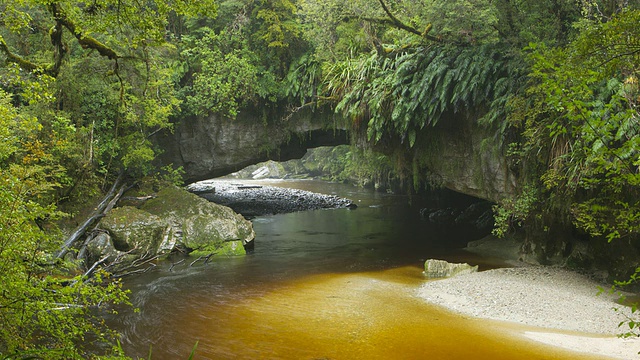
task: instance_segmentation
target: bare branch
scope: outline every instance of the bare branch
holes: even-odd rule
[[[104,256],[104,257],[97,261],[87,270],[83,276],[83,278],[89,278],[96,268],[98,266],[107,260],[109,256]]]
[[[109,191],[100,203],[99,203],[94,212],[84,223],[79,226],[65,242],[58,253],[56,258],[63,258],[76,241],[78,241],[95,222],[105,216],[106,212],[105,210],[115,201],[117,201],[122,194],[121,192],[116,193],[116,190],[124,178],[124,173],[121,172]]]
[[[184,262],[187,259],[183,259],[177,262],[173,263],[172,264],[169,269],[169,272],[173,271],[172,270],[175,266],[180,264]]]

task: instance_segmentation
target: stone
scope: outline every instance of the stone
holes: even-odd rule
[[[104,231],[92,239],[86,246],[86,255],[82,257],[89,263],[93,263],[107,256],[108,262],[112,262],[117,258],[120,267],[125,266],[141,258],[150,258],[154,256],[168,254],[177,248],[186,249],[196,255],[212,255],[235,256],[245,254],[245,246],[253,242],[255,234],[251,223],[229,208],[212,203],[179,187],[169,187],[160,191],[157,196],[144,202],[140,207],[124,206],[113,209],[101,221],[98,227]]]
[[[241,215],[236,213],[228,207],[216,204],[209,201],[178,187],[167,187],[159,192],[157,197],[146,202],[140,209],[162,218],[169,222],[174,229],[176,235],[176,241],[189,250],[213,253],[217,252],[219,248],[227,246],[226,242],[234,242],[239,241],[241,245],[245,246],[254,240],[255,234],[251,223]]]
[[[245,248],[241,241],[228,241],[222,243],[219,247],[211,251],[196,250],[191,253],[192,256],[207,256],[211,254],[215,256],[240,256],[246,254]]]
[[[285,109],[280,109],[281,113],[266,114],[262,108],[258,109],[244,108],[234,120],[215,114],[204,116],[184,117],[171,131],[161,132],[154,135],[153,140],[163,150],[158,160],[164,165],[181,166],[185,172],[185,182],[190,183],[230,174],[248,166],[268,160],[283,161],[302,158],[308,148],[314,148],[320,146],[332,146],[349,143],[349,136],[345,126],[340,126],[341,121],[337,121],[335,113],[329,109],[304,109],[286,116]],[[287,116],[287,121],[279,120]]]
[[[478,272],[478,266],[472,266],[466,263],[450,263],[443,260],[430,259],[425,262],[425,269],[424,273],[427,278],[445,278],[469,273]]]
[[[160,217],[131,206],[123,206],[112,210],[104,217],[100,223],[100,227],[105,230],[110,234],[115,249],[121,251],[142,256],[155,255],[159,253],[161,245],[169,241],[172,229],[168,223]]]
[[[89,240],[86,245],[87,258],[87,262],[89,266],[99,260],[106,256],[107,256],[107,262],[113,262],[116,258],[121,252],[116,249],[113,244],[111,237],[108,233],[102,232]]]

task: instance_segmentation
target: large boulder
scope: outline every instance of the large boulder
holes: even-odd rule
[[[425,270],[424,272],[427,278],[443,278],[455,276],[470,273],[477,272],[479,266],[472,266],[466,263],[450,263],[443,260],[430,259],[425,262]]]
[[[115,249],[133,254],[142,256],[149,255],[155,255],[163,251],[170,251],[171,249],[166,247],[162,249],[161,245],[165,239],[170,239],[172,232],[172,227],[162,218],[131,206],[124,206],[112,210],[104,217],[100,223],[100,227],[108,232],[112,239]]]
[[[156,196],[137,207],[131,206],[124,206],[113,209],[100,221],[99,228],[104,231],[92,238],[85,246],[85,258],[88,262],[93,263],[107,257],[107,263],[117,262],[125,264],[129,264],[140,258],[148,258],[169,253],[178,247],[196,255],[245,255],[245,247],[253,241],[255,236],[251,223],[229,208],[208,201],[177,187],[169,187],[160,191]]]
[[[141,210],[164,219],[169,222],[175,230],[178,237],[177,242],[189,250],[201,253],[229,253],[231,248],[235,250],[230,253],[244,253],[244,247],[253,241],[255,237],[252,224],[230,208],[213,203],[177,187],[167,187],[159,192],[156,198],[150,200],[141,206]],[[237,242],[233,247],[227,242]]]
[[[107,232],[99,232],[96,236],[92,236],[85,245],[86,259],[89,265],[93,264],[105,258],[108,263],[113,263],[119,256],[123,256],[123,252],[118,250],[114,247],[112,238]]]

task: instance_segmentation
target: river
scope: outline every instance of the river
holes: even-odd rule
[[[439,229],[421,219],[406,197],[360,189],[348,185],[309,181],[283,181],[279,185],[348,197],[360,206],[355,210],[343,209],[321,210],[257,217],[252,220],[256,234],[255,250],[245,257],[216,259],[206,264],[198,263],[189,267],[189,260],[172,267],[170,261],[162,263],[154,271],[126,279],[126,287],[131,290],[131,300],[139,312],[125,309],[109,323],[123,335],[122,344],[128,356],[157,359],[186,359],[195,346],[195,359],[525,359],[591,359],[590,357],[532,343],[521,336],[526,327],[463,317],[428,304],[415,296],[416,290],[425,280],[422,274],[422,264],[427,257],[479,264],[481,270],[504,265],[495,259],[485,259],[459,249],[460,245],[472,240],[465,229]]]

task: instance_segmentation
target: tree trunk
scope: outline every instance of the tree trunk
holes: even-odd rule
[[[122,183],[124,176],[122,172],[121,172],[109,191],[103,199],[97,206],[91,216],[84,221],[67,239],[56,256],[58,258],[63,258],[71,248],[87,231],[90,227],[96,223],[96,221],[105,216],[108,211],[112,209],[115,204],[122,195],[126,187],[122,185],[117,193],[118,186]]]

